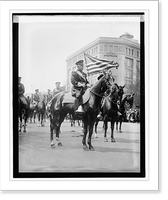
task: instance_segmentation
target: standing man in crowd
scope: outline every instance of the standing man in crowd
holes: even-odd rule
[[[77,67],[77,71],[73,71],[71,75],[71,82],[73,86],[72,89],[72,96],[76,98],[75,105],[75,106],[76,111],[75,112],[83,113],[84,112],[82,106],[82,96],[85,92],[88,86],[89,87],[90,87],[89,82],[88,82],[86,73],[83,72],[84,66],[84,61],[82,60],[78,60],[80,61],[76,62]]]

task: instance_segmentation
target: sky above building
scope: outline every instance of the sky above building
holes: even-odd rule
[[[67,71],[66,70],[66,61],[67,57],[80,49],[96,39],[100,37],[120,37],[123,33],[127,32],[132,34],[136,40],[140,43],[140,17],[135,17],[129,16],[122,17],[116,16],[118,17],[107,16],[109,17],[102,16],[98,17],[90,16],[80,16],[60,16],[62,17],[54,16],[43,16],[39,17],[35,16],[19,16],[19,74],[22,78],[22,82],[25,86],[26,93],[34,93],[35,89],[38,89],[43,92],[49,89],[53,90],[56,81],[60,81],[62,85],[66,84]]]

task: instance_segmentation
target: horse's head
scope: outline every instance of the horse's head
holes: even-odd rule
[[[125,84],[124,86],[118,86],[117,84],[118,88],[118,92],[120,104],[122,99],[123,97]]]
[[[136,94],[132,93],[134,94],[128,94],[124,97],[123,102],[125,103],[126,102],[129,106],[131,109],[133,107],[134,95]]]

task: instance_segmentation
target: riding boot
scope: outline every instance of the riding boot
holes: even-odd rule
[[[80,99],[76,99],[75,102],[75,113],[84,113],[83,107],[82,106],[82,100]]]

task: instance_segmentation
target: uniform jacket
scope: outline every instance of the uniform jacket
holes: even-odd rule
[[[79,89],[82,88],[78,86],[79,81],[81,83],[85,83],[85,84],[89,83],[87,79],[87,77],[86,73],[85,73],[82,71],[78,72],[80,71],[75,71],[77,72],[72,72],[71,77],[71,82],[73,85],[75,89]]]
[[[22,96],[25,92],[25,88],[23,84],[21,83],[19,83],[18,88],[18,92],[19,96]]]
[[[80,99],[82,94],[84,94],[84,93],[87,88],[87,86],[83,88],[84,87],[78,86],[78,83],[83,83],[87,84],[89,83],[87,79],[87,75],[82,71],[75,71],[77,72],[72,72],[71,78],[71,82],[73,85],[71,92],[71,95],[76,98]]]
[[[38,93],[35,93],[33,99],[34,101],[39,102],[40,102],[40,97]]]
[[[47,96],[47,102],[50,102],[52,98],[52,94],[48,93]]]
[[[60,88],[54,88],[53,92],[53,96],[54,96],[60,92],[64,91]]]

